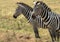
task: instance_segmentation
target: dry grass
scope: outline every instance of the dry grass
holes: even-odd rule
[[[22,15],[20,16],[16,19],[13,18],[13,15],[17,6],[17,4],[15,3],[19,2],[23,2],[27,4],[32,7],[34,6],[33,1],[34,0],[0,0],[0,42],[36,42],[36,40],[39,42],[51,42],[51,39],[49,33],[47,29],[39,29],[39,33],[41,37],[41,39],[36,39],[34,35],[34,33],[32,27],[28,22],[24,16]],[[58,0],[41,0],[44,1],[52,10],[53,11],[59,14],[60,12],[60,1]]]

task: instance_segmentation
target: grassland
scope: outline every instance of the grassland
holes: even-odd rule
[[[32,27],[32,25],[28,23],[28,20],[22,15],[21,15],[16,19],[13,18],[13,13],[14,15],[15,9],[16,9],[18,5],[15,3],[19,2],[23,2],[27,4],[32,7],[34,6],[33,1],[34,0],[0,0],[0,42],[36,42],[36,37],[35,39],[34,33]],[[51,11],[55,11],[54,12],[59,14],[60,12],[60,0],[41,0],[44,2],[53,10]],[[51,42],[51,39],[49,33],[47,29],[39,29],[39,33],[41,37],[42,38],[37,41],[39,42]]]

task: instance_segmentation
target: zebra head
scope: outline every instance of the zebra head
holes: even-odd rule
[[[22,14],[26,17],[29,17],[26,15],[29,15],[30,11],[34,10],[28,5],[24,3],[17,3],[18,5],[18,7],[17,7],[15,12],[13,16],[15,18],[16,18],[21,14]]]
[[[17,7],[13,16],[15,18],[16,18],[21,14],[23,10],[23,5],[22,7],[21,3],[17,3],[18,5],[18,7]]]
[[[41,1],[37,1],[33,9],[32,15],[33,14],[32,16],[37,16],[38,15],[42,16],[45,12],[47,9],[47,11],[51,11],[51,10],[45,3]]]

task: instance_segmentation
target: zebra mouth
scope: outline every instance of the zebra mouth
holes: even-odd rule
[[[32,15],[32,18],[35,19],[37,17],[34,15]]]
[[[14,15],[13,16],[14,18],[18,18]]]

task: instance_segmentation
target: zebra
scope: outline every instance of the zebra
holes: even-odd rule
[[[43,25],[44,23],[47,27],[50,33],[52,40],[52,42],[53,42],[57,40],[59,42],[59,38],[60,34],[59,36],[60,25],[60,21],[59,23],[60,19],[60,15],[53,12],[51,10],[45,3],[41,1],[37,1],[34,6],[32,13],[32,19],[34,15],[35,16],[37,16],[35,17],[40,16],[43,22]],[[57,39],[56,40],[56,38],[57,38]]]
[[[22,14],[25,16],[27,20],[29,20],[29,21],[32,25],[33,26],[33,30],[34,30],[35,36],[36,38],[40,38],[39,33],[38,33],[38,28],[37,28],[38,26],[35,26],[35,24],[37,24],[37,22],[38,20],[36,21],[36,17],[35,16],[33,16],[33,19],[30,19],[31,18],[31,13],[33,11],[33,8],[24,3],[23,3],[22,2],[20,3],[18,2],[17,4],[18,4],[18,6],[17,9],[15,10],[15,13],[13,15],[14,18],[17,18],[18,16]],[[42,28],[42,27],[47,27],[43,24],[41,17],[39,20],[40,20],[40,27]],[[34,21],[33,19],[35,19]],[[29,19],[30,19],[30,20]]]

